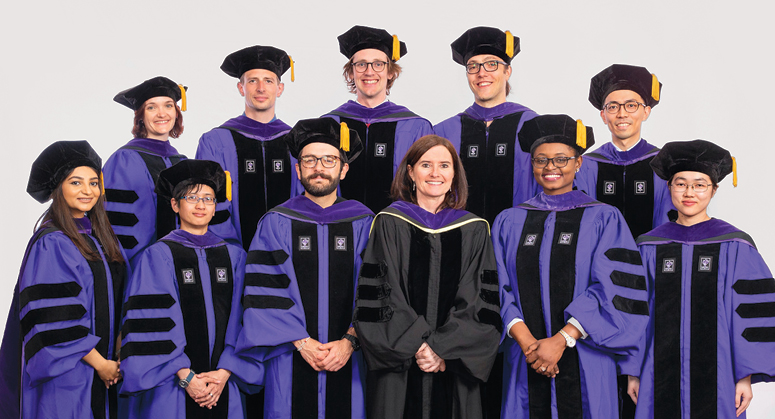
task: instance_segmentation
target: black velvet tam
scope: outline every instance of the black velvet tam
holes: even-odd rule
[[[33,163],[27,187],[27,192],[40,203],[44,203],[49,200],[54,189],[77,167],[86,166],[95,170],[98,176],[101,172],[101,159],[88,142],[83,141],[59,141],[52,144],[45,149]]]
[[[329,144],[336,148],[344,151],[348,163],[354,161],[363,150],[363,145],[356,130],[347,128],[349,139],[342,140],[342,135],[343,125],[330,118],[317,118],[298,121],[291,131],[285,136],[285,140],[293,157],[297,159],[303,148],[308,144],[315,142],[320,142]]]
[[[635,92],[641,96],[647,106],[654,107],[659,103],[662,85],[653,74],[643,67],[620,64],[613,64],[596,75],[591,79],[589,95],[589,102],[599,110],[602,110],[605,104],[604,102],[606,98],[611,92],[619,90],[630,90]]]
[[[265,46],[255,45],[239,50],[228,55],[224,60],[220,68],[224,72],[231,77],[240,78],[245,72],[255,69],[262,69],[271,71],[277,75],[278,79],[291,67],[291,60],[288,54],[283,50],[270,46]]]
[[[356,25],[346,32],[338,37],[340,52],[350,60],[356,52],[365,49],[376,49],[382,51],[393,61],[398,61],[398,59],[393,59],[393,52],[394,38],[386,30]],[[399,44],[399,58],[404,56],[407,52],[406,44],[402,40]]]
[[[192,180],[194,184],[200,184],[209,186],[214,190],[217,202],[224,202],[227,198],[227,178],[225,173],[219,164],[212,161],[206,160],[186,159],[160,172],[155,189],[156,194],[168,200],[173,197],[173,192],[177,185],[187,180]]]
[[[520,146],[524,152],[532,153],[535,148],[542,144],[549,143],[561,143],[569,146],[575,149],[580,156],[595,144],[592,127],[583,126],[580,120],[575,120],[569,116],[565,115],[541,115],[525,122],[524,123],[518,135]]]
[[[669,181],[677,173],[683,171],[692,171],[704,173],[716,184],[733,171],[733,158],[727,150],[715,144],[708,141],[698,139],[693,141],[673,142],[668,142],[650,162],[650,166],[659,177]]]
[[[453,59],[458,64],[465,65],[471,57],[485,54],[494,55],[509,63],[520,51],[520,39],[496,28],[488,27],[475,27],[467,31],[451,44]],[[512,38],[513,51],[507,51],[507,40],[508,36]],[[509,56],[508,52],[513,52]]]
[[[181,87],[173,81],[163,76],[157,76],[142,83],[136,86],[125,90],[117,94],[113,100],[118,103],[135,110],[139,109],[147,100],[154,97],[163,96],[170,97],[176,102],[182,98]],[[187,87],[183,86],[186,91]]]

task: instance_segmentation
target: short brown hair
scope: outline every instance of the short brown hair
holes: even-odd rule
[[[389,59],[386,72],[387,71],[390,75],[387,82],[386,90],[386,94],[390,95],[390,90],[396,80],[400,75],[402,71],[402,67],[395,62]],[[349,93],[357,93],[357,88],[353,76],[354,70],[352,60],[350,60],[343,66],[343,76],[347,85]]]
[[[444,146],[451,154],[454,171],[454,175],[450,192],[446,196],[444,202],[440,205],[439,210],[447,208],[456,209],[465,209],[467,202],[467,180],[464,167],[452,143],[445,138],[432,134],[421,137],[410,147],[399,166],[391,186],[391,198],[395,200],[401,200],[417,204],[416,192],[412,186],[413,181],[408,174],[408,166],[414,167],[426,152],[436,146]]]
[[[147,138],[147,130],[143,122],[144,110],[145,106],[144,105],[135,111],[133,127],[131,133],[136,138]],[[169,134],[171,138],[177,138],[182,134],[184,129],[182,113],[177,103],[175,103],[176,115],[175,124]]]

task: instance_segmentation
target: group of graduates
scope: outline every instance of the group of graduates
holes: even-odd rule
[[[134,110],[133,139],[104,162],[86,141],[59,141],[46,148],[32,165],[27,191],[40,203],[52,201],[27,246],[0,350],[0,417],[5,418],[612,418],[742,418],[752,398],[751,384],[775,377],[775,281],[749,235],[707,214],[707,205],[736,164],[729,152],[708,141],[671,142],[660,150],[641,138],[641,124],[659,102],[662,83],[643,67],[614,64],[592,77],[589,98],[610,130],[612,141],[588,153],[595,143],[592,128],[566,115],[541,115],[506,99],[519,37],[492,27],[471,28],[451,44],[454,61],[464,67],[475,104],[436,126],[386,98],[402,69],[396,62],[407,52],[405,43],[381,29],[357,26],[338,37],[348,89],[357,97],[320,118],[301,120],[292,128],[275,117],[275,103],[285,87],[280,78],[294,65],[288,53],[270,46],[252,46],[228,55],[220,69],[236,79],[246,112],[201,136],[195,160],[181,156],[168,140],[182,134],[187,88],[161,76],[119,93],[113,100]]]

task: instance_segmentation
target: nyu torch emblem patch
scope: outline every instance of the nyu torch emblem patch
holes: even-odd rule
[[[665,258],[667,259],[663,259],[662,270],[663,273],[674,273],[675,271],[675,258]]]
[[[525,246],[534,246],[536,243],[537,235],[535,234],[528,234],[527,236],[526,234],[525,240],[523,244]]]
[[[335,250],[340,251],[347,251],[347,241],[346,237],[340,236],[335,236]]]
[[[182,269],[181,271],[183,276],[184,284],[194,284],[195,282],[193,269]]]
[[[638,195],[646,195],[647,193],[647,188],[646,181],[635,181],[635,194]]]
[[[216,268],[216,282],[219,283],[228,283],[227,271],[226,268]]]
[[[299,250],[302,251],[310,251],[311,249],[311,237],[309,236],[300,236],[299,239]]]
[[[468,150],[468,157],[471,158],[477,158],[479,154],[478,151],[478,145],[469,145]]]
[[[507,144],[505,143],[497,143],[496,146],[496,156],[506,156]]]
[[[559,236],[558,243],[559,244],[565,245],[569,245],[572,243],[573,233],[561,232]]]
[[[248,173],[255,173],[256,171],[256,160],[252,159],[247,159],[249,160],[245,160],[245,172]]]
[[[375,143],[375,157],[386,157],[387,151],[386,153],[387,144],[385,143]]]
[[[605,181],[604,184],[604,195],[613,195],[616,193],[615,188],[615,182],[613,181]]]
[[[284,171],[284,163],[282,159],[274,159],[273,162],[273,172],[276,173],[283,173]]]
[[[712,271],[713,257],[711,256],[700,256],[699,258],[698,271],[701,272],[710,272]]]

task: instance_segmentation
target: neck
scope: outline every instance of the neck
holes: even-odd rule
[[[564,194],[572,191],[574,189],[573,188],[572,184],[567,187],[561,189],[549,190],[545,188],[544,189],[544,194],[547,195],[554,196]]]
[[[500,96],[497,97],[489,100],[484,101],[477,98],[475,98],[475,103],[480,106],[486,108],[492,108],[502,104],[506,102],[505,93],[502,97]]]
[[[624,151],[628,150],[636,144],[637,144],[640,139],[640,130],[636,134],[631,137],[624,139],[620,139],[616,136],[612,136],[612,142],[619,150]]]
[[[385,92],[375,97],[370,98],[364,97],[358,94],[356,99],[358,103],[364,106],[369,108],[373,108],[380,105],[385,101],[387,96]]]
[[[706,211],[700,213],[693,216],[687,216],[679,212],[676,222],[681,225],[686,226],[692,226],[711,219],[708,215]]]
[[[153,134],[147,134],[147,138],[156,140],[166,142],[169,140],[169,135],[168,133],[166,134],[155,135]]]
[[[181,230],[185,231],[191,234],[200,236],[206,234],[208,230],[208,226],[206,225],[199,227],[192,226],[186,223],[182,222],[181,223]]]
[[[258,122],[266,124],[270,122],[274,119],[275,115],[275,111],[274,107],[263,111],[261,111],[245,106],[245,115],[249,118]]]
[[[431,213],[436,214],[444,201],[445,196],[438,197],[432,198],[428,197],[418,196],[417,199],[417,205],[427,211]]]
[[[303,194],[310,200],[318,205],[323,208],[327,208],[333,205],[337,198],[335,191],[330,194],[322,197],[314,196],[306,192]]]

